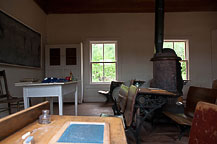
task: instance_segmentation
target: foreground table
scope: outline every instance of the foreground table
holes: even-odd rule
[[[32,123],[21,129],[15,133],[6,138],[2,141],[0,143],[4,144],[8,143],[9,144],[19,144],[23,142],[22,138],[21,138],[25,133],[30,132],[33,137],[36,144],[47,144],[52,138],[62,127],[65,123],[69,121],[78,122],[105,122],[109,124],[110,136],[110,143],[113,144],[127,144],[125,133],[122,122],[120,118],[110,117],[99,117],[79,116],[64,116],[52,115],[51,118],[52,123],[44,125],[40,124],[36,121]]]
[[[29,83],[27,82],[21,83],[15,83],[15,86],[19,86],[23,87],[24,109],[25,107],[25,109],[29,107],[29,98],[32,97],[58,97],[59,109],[59,115],[63,115],[63,95],[70,94],[74,92],[75,92],[75,114],[77,117],[77,101],[78,97],[77,92],[78,88],[77,87],[77,81],[71,81],[69,82],[48,83],[39,83],[33,82]],[[53,102],[51,98],[51,113],[53,113]]]

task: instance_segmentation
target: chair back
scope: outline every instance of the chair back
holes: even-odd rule
[[[120,86],[123,82],[116,81],[112,81],[110,87],[110,89],[109,92],[111,96],[115,88]]]
[[[7,82],[5,70],[1,70],[3,71],[0,71],[0,99],[8,99],[9,97],[9,92]]]
[[[126,104],[127,106],[128,91],[129,87],[125,86],[127,85],[122,84],[119,91],[118,97],[116,103],[117,101],[117,106],[119,110],[122,114],[125,112]]]
[[[136,86],[132,85],[129,87],[127,102],[126,108],[124,114],[125,119],[126,121],[126,125],[129,127],[131,124],[133,119],[134,107],[135,101],[137,94],[138,90]]]
[[[189,144],[199,144],[197,143],[204,144],[215,144],[217,141],[217,133],[216,135],[217,127],[217,121],[216,123],[217,115],[217,105],[204,102],[198,102],[195,112],[193,120],[192,125],[190,132],[189,140]]]
[[[146,82],[144,81],[138,80],[134,79],[133,78],[130,82],[130,85],[134,85],[138,87],[140,87]]]
[[[213,89],[217,89],[217,79],[213,81],[212,86]]]
[[[208,88],[200,87],[190,86],[190,87],[188,91],[186,102],[185,114],[191,117],[195,116],[194,115],[195,109],[198,102],[201,101],[212,103],[215,103],[217,95],[216,94],[216,90],[210,89],[212,88]]]

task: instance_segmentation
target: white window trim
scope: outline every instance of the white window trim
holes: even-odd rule
[[[164,39],[165,42],[170,41],[175,42],[179,42],[184,41],[186,43],[185,48],[185,60],[180,60],[182,61],[186,61],[187,67],[187,72],[186,70],[187,74],[187,79],[185,80],[190,80],[190,76],[189,69],[190,65],[189,67],[189,40],[187,39],[183,39],[179,38],[181,39]]]
[[[116,40],[90,40],[89,43],[89,69],[90,67],[89,76],[90,79],[89,80],[91,85],[103,84],[107,85],[111,83],[109,82],[92,82],[92,44],[98,44],[111,43],[115,43],[115,57],[116,61],[114,62],[107,62],[109,63],[116,63],[116,80],[118,80],[118,41]],[[93,62],[96,63],[98,62]],[[102,62],[105,63],[106,63],[106,62]]]

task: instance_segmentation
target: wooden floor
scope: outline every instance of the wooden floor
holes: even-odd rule
[[[141,138],[142,136],[142,144],[187,144],[188,142],[188,137],[186,136],[182,137],[182,139],[180,140],[178,140],[179,130],[174,124],[158,123],[153,127],[147,123],[143,126],[146,127],[142,129],[141,134],[142,132]],[[83,116],[98,116],[102,113],[110,114],[114,114],[113,113],[111,108],[112,104],[98,103],[84,103],[78,105],[78,115]],[[74,115],[74,105],[72,104],[64,104],[64,115]],[[130,144],[134,144],[135,142],[135,140],[132,133],[129,131],[127,131],[126,134],[128,139],[128,143]],[[54,104],[54,114],[58,114],[58,104]]]

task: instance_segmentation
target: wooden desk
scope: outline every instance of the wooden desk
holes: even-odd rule
[[[69,82],[48,83],[43,83],[29,82],[19,83],[15,83],[15,86],[19,86],[23,87],[24,109],[25,107],[25,109],[29,107],[29,98],[32,97],[58,97],[59,107],[59,115],[63,115],[63,95],[70,94],[74,92],[75,92],[75,114],[77,117],[77,101],[78,97],[77,92],[78,88],[77,87],[77,81],[71,81]],[[50,103],[51,107],[51,115],[53,112],[53,103],[52,98]]]
[[[122,122],[120,118],[110,117],[98,117],[78,116],[64,116],[52,115],[51,118],[52,123],[45,125],[40,124],[36,121],[28,125],[15,133],[6,138],[0,142],[2,144],[22,144],[23,140],[20,138],[27,132],[31,132],[31,134],[34,138],[36,144],[47,144],[52,138],[61,128],[67,121],[71,121],[88,122],[106,122],[109,124],[110,134],[110,140],[111,144],[127,144],[125,133]]]
[[[164,96],[162,95],[171,96],[177,96],[175,93],[169,92],[165,90],[161,89],[149,88],[139,88],[138,94],[139,93],[140,94],[144,94],[157,95],[161,95]]]
[[[136,112],[139,108],[139,112],[137,115],[138,124],[137,125],[137,131],[136,129],[137,135],[137,141],[139,144],[140,136],[141,136],[140,133],[141,128],[144,122],[146,121],[147,117],[151,117],[154,115],[150,115],[158,109],[162,108],[167,102],[167,98],[168,96],[172,97],[176,97],[177,95],[175,94],[162,89],[154,88],[139,88],[136,98],[136,101],[134,107],[134,108]]]

